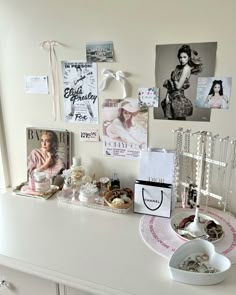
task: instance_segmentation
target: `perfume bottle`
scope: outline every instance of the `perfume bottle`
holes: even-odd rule
[[[35,171],[34,173],[34,177],[35,191],[38,192],[46,192],[50,190],[50,179],[48,178],[47,177],[46,173],[38,171]]]
[[[107,177],[102,177],[101,179],[100,177],[100,181],[99,179],[101,186],[100,190],[100,194],[103,198],[105,195],[108,191],[108,185],[110,181],[111,180]]]
[[[33,191],[35,191],[35,184],[34,173],[33,172],[29,174],[28,179],[28,184],[29,188]]]
[[[117,173],[115,173],[112,175],[111,184],[111,190],[118,189],[120,188],[120,181],[118,177]]]

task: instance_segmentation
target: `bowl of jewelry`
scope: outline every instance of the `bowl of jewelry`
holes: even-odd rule
[[[211,242],[205,240],[195,239],[187,242],[182,245],[176,250],[172,256],[169,261],[169,269],[171,277],[174,280],[182,283],[196,285],[212,285],[217,284],[223,281],[226,277],[228,273],[231,266],[231,263],[229,259],[223,255],[216,252],[215,247]]]
[[[120,189],[115,189],[106,193],[104,197],[104,200],[106,204],[110,207],[120,209],[128,209],[131,205],[133,201],[133,192],[131,189],[127,188],[124,188]]]
[[[200,235],[196,235],[191,232],[188,228],[191,223],[194,222],[195,215],[190,211],[186,211],[188,212],[184,212],[178,213],[172,216],[170,224],[171,228],[176,232],[178,236],[185,240],[202,239],[209,241],[213,243],[220,241],[224,236],[224,232],[222,227],[217,220],[205,214],[200,213],[198,223],[199,221],[199,225],[202,229],[202,233]]]

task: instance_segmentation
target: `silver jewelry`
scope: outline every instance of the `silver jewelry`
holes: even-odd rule
[[[229,175],[229,179],[228,186],[226,194],[224,207],[224,211],[226,211],[228,207],[228,211],[231,212],[231,204],[233,189],[233,185],[235,176],[236,160],[236,140],[232,142],[231,143],[231,158],[229,162],[229,170],[230,168]]]
[[[212,267],[209,263],[209,256],[205,253],[201,253],[203,254],[198,254],[194,256],[188,256],[184,261],[179,264],[179,269],[186,271],[201,273],[215,273],[219,271],[218,269]]]
[[[176,197],[177,199],[178,193],[179,182],[180,172],[180,154],[182,149],[183,135],[183,128],[179,128],[176,132],[175,130],[175,140],[176,152],[175,167],[174,172],[175,178],[173,190]]]

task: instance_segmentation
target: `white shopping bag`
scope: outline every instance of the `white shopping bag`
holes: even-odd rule
[[[148,149],[150,150],[145,150],[141,151],[139,163],[139,170],[138,179],[157,182],[161,182],[166,183],[173,184],[174,180],[175,157],[175,151],[171,150],[159,149]]]
[[[170,184],[174,185],[175,181],[175,164],[176,154],[174,150],[170,150],[155,148],[150,149],[141,151],[139,163],[139,170],[138,179],[153,182]],[[175,190],[172,190],[172,203],[170,207],[175,208],[176,199]]]
[[[139,213],[157,216],[164,217],[170,217],[171,214],[172,186],[171,184],[160,183],[138,180],[137,179],[135,183],[134,204],[134,212]]]

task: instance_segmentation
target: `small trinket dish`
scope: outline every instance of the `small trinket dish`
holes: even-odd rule
[[[231,263],[229,259],[223,255],[220,254],[215,251],[215,246],[210,242],[205,240],[196,239],[187,242],[180,246],[174,253],[170,259],[169,264],[169,269],[171,277],[174,280],[182,283],[196,285],[212,285],[217,284],[223,281],[226,277],[229,270],[231,266]]]

